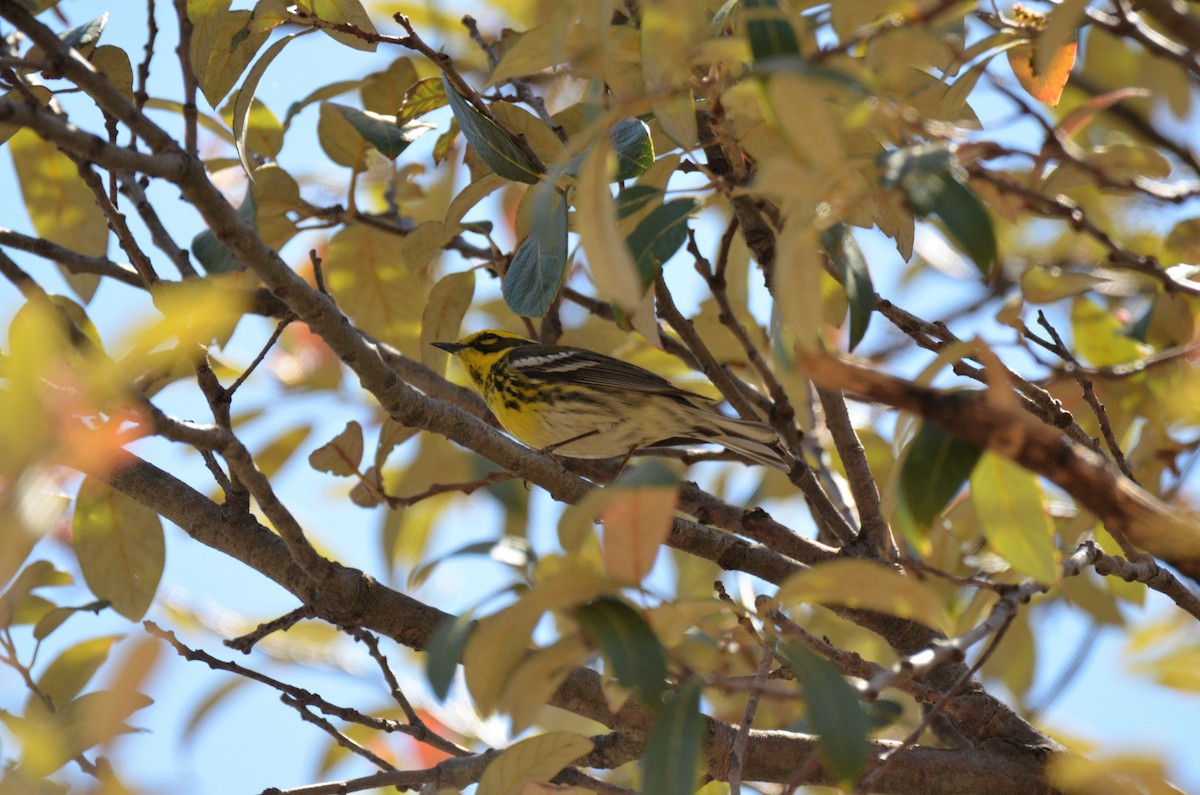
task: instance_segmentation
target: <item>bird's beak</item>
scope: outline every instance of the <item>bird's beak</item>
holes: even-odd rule
[[[453,354],[455,354],[464,348],[465,346],[456,342],[431,342],[433,346]]]

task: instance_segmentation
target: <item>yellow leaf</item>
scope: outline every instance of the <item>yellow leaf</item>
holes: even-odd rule
[[[140,620],[149,607],[161,576],[165,559],[165,546],[161,522],[157,514],[101,481],[89,477],[84,480],[77,499],[73,525],[73,535],[76,554],[88,586],[99,598],[108,599],[116,611],[132,621]]]
[[[691,87],[690,53],[696,28],[696,4],[677,0],[652,0],[641,5],[641,38],[642,70],[646,93],[655,98],[654,107],[655,117],[663,132],[686,151],[694,147],[698,136],[693,93]]]
[[[603,137],[594,146],[581,167],[575,201],[574,223],[587,256],[593,279],[601,298],[611,302],[627,313],[633,313],[641,302],[642,289],[636,268],[617,223],[615,202],[611,193],[608,162],[610,147],[607,137]]]
[[[83,641],[66,649],[49,664],[38,679],[38,689],[49,698],[56,708],[60,708],[83,691],[101,665],[105,662],[114,643],[124,637],[119,635],[110,635]]]
[[[422,317],[421,340],[421,360],[424,365],[443,375],[450,355],[432,346],[433,342],[458,340],[461,322],[473,299],[475,287],[475,270],[449,274],[441,279],[432,289]]]
[[[544,610],[539,606],[523,600],[492,615],[482,618],[472,633],[463,652],[462,661],[466,683],[480,716],[490,715],[497,707],[501,694],[520,661],[525,657],[530,637]]]
[[[395,115],[404,102],[405,93],[418,81],[418,74],[410,59],[402,57],[392,62],[385,70],[367,75],[362,82],[360,92],[365,110],[385,115]]]
[[[188,0],[188,15],[193,25],[191,44],[191,63],[199,86],[209,104],[215,109],[237,81],[269,34],[269,30],[253,30],[250,25],[252,14],[249,10],[228,11],[229,0]]]
[[[1059,578],[1059,554],[1054,544],[1054,528],[1045,506],[1044,497],[1035,475],[996,453],[984,452],[970,477],[971,493],[989,547],[1017,570],[1043,583],[1052,584]]]
[[[801,350],[814,351],[819,348],[822,311],[821,277],[823,268],[819,247],[818,231],[801,210],[794,206],[788,213],[788,221],[778,241],[778,252],[775,264],[775,288],[776,308],[790,331],[795,343]]]
[[[361,425],[352,419],[335,438],[311,453],[308,460],[314,469],[340,476],[349,476],[355,474],[360,466],[364,449],[363,435]]]
[[[89,59],[94,67],[100,72],[129,99],[133,99],[133,73],[129,57],[125,51],[115,45],[102,45],[96,48]]]
[[[108,228],[106,219],[96,204],[94,195],[81,178],[75,164],[52,144],[42,139],[30,130],[20,130],[8,142],[27,212],[38,236],[87,256],[106,257],[108,249]],[[99,277],[92,274],[74,274],[61,266],[68,283],[86,305],[99,285]]]
[[[512,735],[517,735],[532,726],[550,698],[574,668],[584,664],[591,654],[585,643],[579,637],[567,637],[546,648],[535,651],[522,661],[509,678],[497,703],[497,710],[510,715]]]
[[[913,620],[943,632],[949,632],[950,622],[943,603],[936,591],[917,579],[880,564],[862,560],[843,559],[823,563],[791,576],[780,586],[776,599],[784,606],[802,602],[843,605],[851,608],[872,610]]]
[[[365,169],[365,160],[368,144],[341,112],[331,103],[321,103],[318,122],[318,139],[323,151],[335,163],[359,171]]]
[[[632,584],[640,583],[653,567],[661,545],[669,537],[678,497],[678,489],[673,487],[653,487],[649,488],[617,488],[603,512],[604,533],[602,546],[606,572],[614,579]]]
[[[420,319],[430,287],[428,273],[413,270],[404,259],[398,236],[365,224],[350,224],[336,234],[330,243],[323,266],[327,285],[339,305],[358,327],[375,337],[395,346],[412,358],[419,358]]]
[[[552,732],[524,740],[507,748],[488,765],[480,779],[477,795],[521,795],[524,786],[530,783],[547,782],[566,766],[593,750],[595,744],[588,738],[565,732]]]
[[[498,122],[508,130],[524,136],[532,149],[545,164],[561,161],[565,148],[564,144],[542,120],[522,108],[507,102],[494,102],[488,106]]]
[[[377,31],[360,0],[303,0],[300,5],[308,9],[321,20],[328,22],[348,24],[369,35],[376,35]],[[374,53],[377,45],[355,34],[323,28],[325,33],[341,43],[353,48]]]

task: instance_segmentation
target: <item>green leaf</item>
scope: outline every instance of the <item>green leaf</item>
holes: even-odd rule
[[[69,47],[82,51],[96,43],[99,39],[107,23],[109,16],[107,11],[100,16],[88,22],[59,34],[59,39]]]
[[[853,351],[865,334],[874,310],[876,297],[865,257],[846,224],[842,223],[828,229],[821,236],[822,245],[836,268],[847,297],[850,320],[849,350]]]
[[[502,291],[505,302],[514,313],[527,317],[542,317],[553,302],[565,275],[568,251],[568,220],[566,195],[561,193],[551,183],[544,183],[537,188],[540,194],[532,198],[535,203],[530,234],[517,250],[503,280]],[[557,201],[551,208],[550,203],[555,197]]]
[[[807,724],[818,736],[818,745],[826,768],[832,777],[844,787],[852,786],[861,775],[870,756],[869,744],[870,718],[865,714],[855,691],[830,662],[817,656],[803,646],[787,642],[779,644],[778,653],[789,665],[801,683],[807,707]]]
[[[426,122],[413,122],[400,127],[396,125],[394,117],[386,116],[335,103],[325,103],[339,112],[351,124],[361,137],[387,157],[394,160],[398,156],[416,139],[437,126]]]
[[[618,599],[605,597],[579,607],[574,616],[590,640],[599,648],[605,659],[609,673],[619,682],[637,693],[643,705],[652,709],[659,706],[667,674],[666,657],[660,642],[647,622],[637,611]]]
[[[439,624],[433,633],[426,651],[426,673],[434,694],[443,701],[446,697],[474,625],[472,615],[468,612]]]
[[[746,31],[754,61],[758,62],[782,56],[800,55],[800,45],[787,13],[781,8],[778,0],[746,0],[743,4]]]
[[[38,679],[38,689],[49,698],[56,707],[61,707],[77,696],[86,686],[100,666],[106,661],[113,644],[124,636],[107,636],[84,641],[66,649],[49,664]]]
[[[655,722],[647,737],[643,766],[642,794],[647,795],[690,795],[694,792],[704,726],[699,709],[702,681],[696,677],[690,677],[667,696]]]
[[[194,237],[191,246],[192,252],[208,274],[212,275],[230,273],[242,270],[243,266],[236,258],[232,251],[219,241],[212,230],[207,229]],[[257,230],[257,211],[256,202],[252,191],[247,191],[237,214],[242,221]]]
[[[538,183],[542,171],[500,126],[483,114],[457,92],[447,79],[443,77],[443,88],[453,114],[465,136],[484,162],[498,174],[508,179],[532,185]]]
[[[949,175],[942,183],[942,189],[937,193],[931,212],[941,220],[950,236],[971,259],[984,276],[989,275],[997,254],[997,244],[991,218],[983,204],[969,187],[955,175]]]
[[[1042,583],[1051,584],[1057,581],[1059,574],[1059,555],[1054,543],[1054,526],[1045,506],[1045,500],[1035,475],[998,454],[988,452],[983,455],[971,477],[971,493],[988,545],[1016,569]]]
[[[698,209],[699,203],[694,199],[686,198],[669,201],[650,212],[626,239],[626,243],[634,260],[643,288],[652,284],[660,272],[663,264],[683,245],[687,238],[687,219]]]
[[[982,454],[982,450],[928,423],[923,423],[916,436],[910,444],[900,474],[900,500],[909,515],[921,528],[928,528],[934,518],[942,512],[958,492],[971,474]]]
[[[97,479],[88,476],[80,487],[73,522],[73,532],[76,554],[88,586],[98,597],[109,600],[117,612],[132,621],[140,620],[149,607],[161,577],[165,560],[165,545],[161,521],[156,513]]]
[[[616,180],[626,180],[636,178],[646,171],[654,162],[655,152],[648,125],[640,119],[626,118],[618,121],[609,132],[616,158]]]
[[[985,276],[989,274],[998,250],[991,218],[984,206],[963,180],[953,153],[945,145],[929,144],[883,153],[879,159],[882,172],[881,182],[884,187],[900,187],[906,194],[915,213],[922,216],[933,215],[941,221],[947,233]]]
[[[617,215],[618,219],[622,219],[639,211],[652,201],[664,195],[662,190],[653,186],[636,184],[623,189],[619,192],[616,201]]]

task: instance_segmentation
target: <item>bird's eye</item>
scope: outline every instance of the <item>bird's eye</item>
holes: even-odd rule
[[[494,347],[499,340],[499,339],[496,335],[488,333],[481,336],[476,340],[476,345],[481,348],[487,348]]]

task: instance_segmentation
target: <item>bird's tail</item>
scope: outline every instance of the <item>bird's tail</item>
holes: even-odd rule
[[[778,436],[772,428],[761,422],[730,418],[706,407],[691,405],[688,409],[694,423],[694,433],[687,441],[717,444],[754,462],[787,472],[791,469],[792,463],[789,456],[780,445]]]

